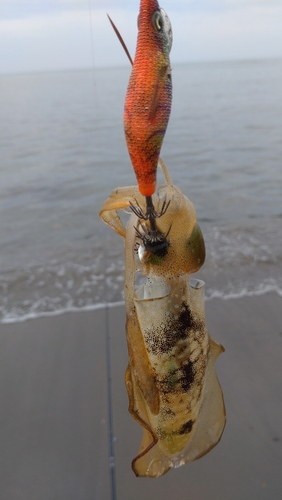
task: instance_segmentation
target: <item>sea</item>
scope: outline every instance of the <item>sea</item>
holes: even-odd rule
[[[71,311],[102,308],[106,302],[112,306],[123,303],[123,284],[124,260],[122,239],[99,219],[99,208],[114,188],[136,184],[124,137],[123,124],[123,107],[130,70],[129,67],[0,76],[0,206],[0,314],[2,322],[17,322],[29,318]],[[205,239],[207,255],[205,264],[196,275],[206,282],[206,300],[217,298],[225,300],[274,292],[282,297],[282,60],[248,60],[244,61],[172,64],[173,92],[172,110],[161,153],[169,169],[173,181],[195,205],[199,224]]]

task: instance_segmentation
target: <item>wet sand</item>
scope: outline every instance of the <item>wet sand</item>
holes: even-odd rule
[[[108,449],[107,385],[105,335],[105,310],[71,313],[0,326],[0,365],[1,435],[0,498],[4,500],[111,500]],[[113,401],[116,463],[116,480],[117,500],[228,500],[280,500],[282,496],[282,298],[268,293],[264,296],[224,301],[215,299],[206,303],[208,328],[213,338],[224,345],[226,350],[217,360],[217,371],[224,392],[227,414],[227,425],[220,443],[208,455],[193,463],[171,471],[158,480],[135,478],[131,468],[131,460],[137,454],[142,430],[127,412],[128,403],[124,383],[124,375],[127,359],[124,325],[125,319],[123,307],[108,310],[111,344]]]

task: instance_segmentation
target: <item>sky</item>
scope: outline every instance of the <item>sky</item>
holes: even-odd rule
[[[83,68],[95,68],[107,66],[124,66],[129,63],[107,19],[106,12],[110,15],[121,33],[132,56],[134,56],[137,33],[137,18],[140,0],[0,0],[0,74]],[[252,59],[282,58],[282,0],[161,0],[160,5],[165,9],[171,20],[173,32],[172,63],[185,62]]]

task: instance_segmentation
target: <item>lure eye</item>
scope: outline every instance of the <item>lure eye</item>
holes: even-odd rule
[[[168,53],[170,52],[172,45],[173,38],[171,24],[168,16],[162,7],[161,9],[156,11],[152,16],[151,21],[153,27],[156,32],[160,33],[160,34],[162,38],[165,49]]]
[[[152,25],[154,29],[158,32],[159,32],[163,29],[164,23],[163,18],[160,11],[156,11],[152,16]]]

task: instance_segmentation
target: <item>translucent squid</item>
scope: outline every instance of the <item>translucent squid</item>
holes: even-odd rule
[[[129,401],[129,412],[144,429],[141,446],[138,454],[131,464],[136,476],[158,477],[170,469],[201,457],[218,443],[225,425],[225,411],[222,393],[215,371],[215,360],[224,349],[209,336],[206,326],[204,306],[204,282],[196,279],[190,279],[190,274],[198,271],[205,259],[205,247],[202,234],[196,220],[196,213],[193,205],[171,181],[166,166],[159,160],[166,181],[153,196],[154,207],[161,211],[163,204],[169,202],[167,210],[158,221],[158,230],[167,235],[169,246],[164,256],[147,249],[143,239],[148,229],[149,222],[141,220],[135,212],[134,208],[145,210],[145,200],[136,186],[120,188],[113,191],[102,207],[100,213],[101,219],[125,239],[125,286],[126,326],[129,362],[125,377]],[[117,212],[130,207],[134,209],[125,228]],[[139,273],[145,276],[144,283],[135,291],[135,276]]]

